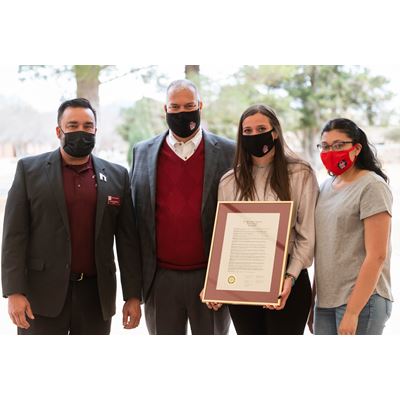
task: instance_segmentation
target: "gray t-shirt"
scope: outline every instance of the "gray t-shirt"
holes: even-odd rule
[[[383,179],[373,172],[369,172],[347,186],[337,189],[332,188],[333,177],[328,179],[321,185],[320,195],[317,204],[315,217],[316,227],[316,237],[315,270],[317,294],[317,307],[330,308],[338,307],[347,303],[356,282],[362,264],[366,256],[364,241],[364,224],[362,220],[385,211],[392,215],[392,206],[393,198],[389,187]],[[389,245],[388,254],[380,277],[375,292],[387,299],[393,300],[390,285],[390,264],[391,246]]]

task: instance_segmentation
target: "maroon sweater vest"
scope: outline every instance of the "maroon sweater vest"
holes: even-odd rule
[[[204,138],[193,155],[186,162],[176,155],[165,140],[160,151],[157,170],[156,217],[157,262],[160,268],[179,270],[192,270],[206,268],[207,262],[203,237],[201,215],[205,157],[204,146]]]

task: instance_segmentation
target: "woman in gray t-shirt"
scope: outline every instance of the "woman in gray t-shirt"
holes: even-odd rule
[[[321,152],[321,158],[331,177],[322,184],[315,215],[316,225],[315,279],[317,298],[314,321],[314,334],[382,334],[386,322],[390,316],[391,306],[393,300],[390,287],[390,238],[392,207],[392,194],[387,183],[388,179],[381,169],[381,165],[375,156],[364,132],[353,122],[347,119],[336,119],[329,122],[322,131],[321,142],[318,146]]]

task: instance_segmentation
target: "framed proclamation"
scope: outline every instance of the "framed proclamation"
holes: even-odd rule
[[[289,237],[290,233],[293,207],[293,201],[277,202],[219,202],[216,214],[213,236],[203,295],[203,302],[256,305],[280,305],[279,296],[283,285],[286,268]]]

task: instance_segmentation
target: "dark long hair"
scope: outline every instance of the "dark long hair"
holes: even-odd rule
[[[387,182],[389,181],[388,177],[382,170],[382,165],[377,157],[375,147],[369,142],[365,132],[358,127],[353,121],[345,118],[338,118],[330,121],[326,124],[322,131],[321,136],[326,132],[337,130],[347,135],[353,142],[353,144],[361,143],[362,147],[360,154],[356,158],[355,166],[359,169],[372,171],[383,178]]]
[[[289,177],[290,173],[288,167],[289,164],[294,163],[300,164],[305,168],[311,171],[311,167],[304,161],[298,158],[287,146],[283,137],[281,125],[274,110],[268,106],[260,105],[254,105],[245,110],[240,119],[238,128],[237,139],[237,146],[234,163],[234,174],[236,186],[236,197],[240,200],[255,200],[255,188],[252,170],[253,166],[252,157],[244,148],[242,139],[243,129],[243,123],[246,118],[259,113],[267,117],[278,137],[275,141],[275,152],[272,164],[271,172],[267,178],[264,191],[266,191],[268,182],[280,201],[287,201],[291,200]]]

